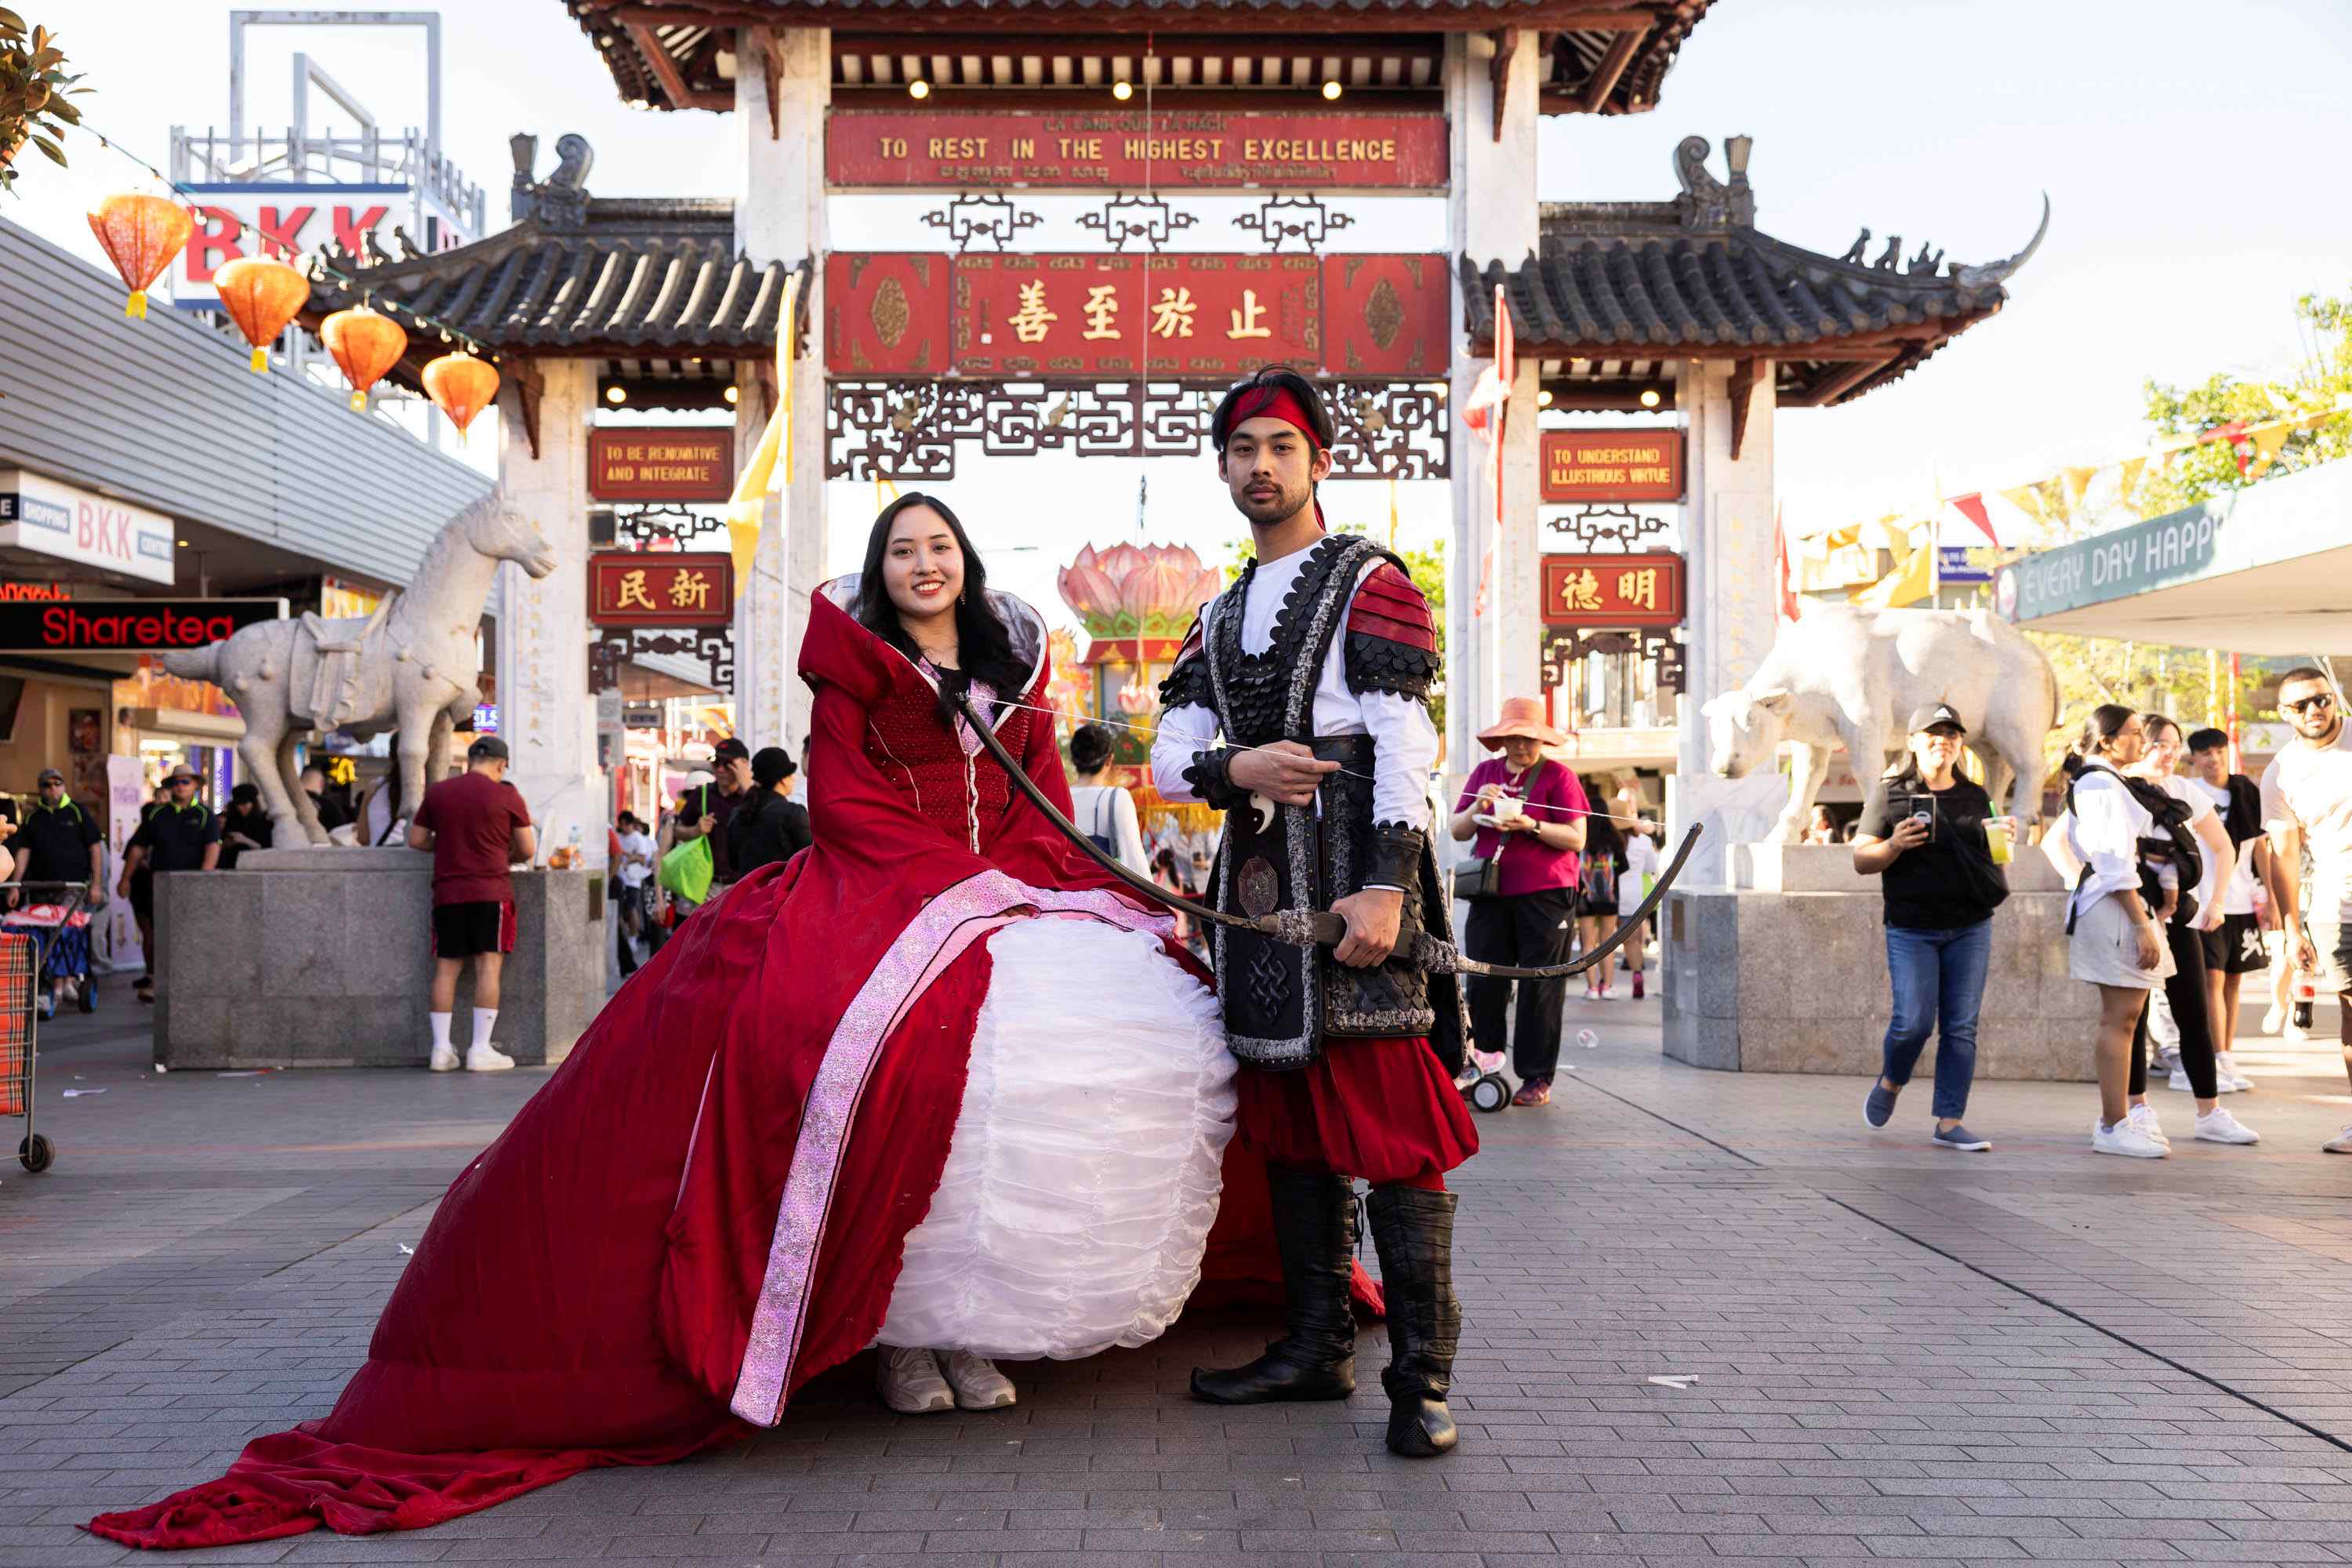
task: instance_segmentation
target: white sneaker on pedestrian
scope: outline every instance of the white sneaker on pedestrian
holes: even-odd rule
[[[2168,1150],[2169,1141],[2153,1107],[2144,1103],[2129,1107],[2126,1121],[2144,1136]]]
[[[2236,1068],[2231,1053],[2224,1051],[2217,1054],[2216,1063],[2218,1075],[2231,1085],[2231,1091],[2243,1091],[2254,1088],[2254,1080]]]
[[[2217,1105],[2213,1110],[2195,1117],[2194,1137],[2198,1140],[2227,1144],[2249,1145],[2259,1142],[2259,1135],[2237,1121],[2227,1109]]]
[[[2321,1145],[2324,1152],[2352,1154],[2352,1124],[2347,1124],[2336,1136]]]
[[[2168,1147],[2148,1138],[2131,1119],[2127,1118],[2110,1126],[2095,1122],[2091,1146],[2095,1152],[2146,1159],[2167,1158]]]
[[[2264,1014],[2261,1025],[2261,1033],[2267,1035],[2275,1036],[2281,1033],[2287,1020],[2287,1014],[2284,1008],[2273,1004]]]
[[[514,1058],[491,1045],[482,1044],[469,1047],[466,1057],[466,1068],[470,1072],[484,1072],[508,1070],[515,1068],[517,1064]]]
[[[436,1073],[455,1071],[460,1067],[460,1058],[453,1047],[436,1046],[432,1048],[429,1062],[429,1069]]]
[[[2176,1066],[2171,1071],[2168,1084],[2168,1089],[2174,1091],[2193,1092],[2193,1087],[2184,1070]]]
[[[956,1405],[953,1393],[942,1376],[936,1357],[929,1349],[883,1347],[878,1352],[878,1387],[883,1401],[891,1410],[903,1414],[929,1414],[952,1410]]]
[[[993,1362],[971,1352],[961,1350],[949,1352],[939,1358],[943,1376],[954,1394],[956,1405],[966,1410],[987,1410],[1013,1406],[1018,1399],[1013,1385]]]

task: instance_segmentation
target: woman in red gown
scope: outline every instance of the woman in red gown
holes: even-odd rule
[[[201,1547],[331,1528],[350,1534],[431,1525],[603,1464],[663,1464],[773,1424],[806,1380],[881,1342],[916,1353],[953,1351],[987,1404],[990,1354],[1076,1355],[1157,1335],[1201,1276],[1272,1282],[1262,1174],[1230,1161],[1217,1236],[1205,1237],[1231,1112],[1230,1069],[1202,973],[1170,941],[1171,925],[1078,854],[945,716],[940,684],[1018,697],[997,710],[996,732],[1057,805],[1069,798],[1048,716],[1043,621],[1014,599],[987,594],[982,566],[945,508],[910,494],[878,519],[862,575],[815,595],[800,668],[815,690],[809,775],[814,848],[751,876],[696,916],[614,997],[563,1065],[447,1192],[380,1320],[367,1359],[326,1417],[251,1443],[227,1476],[89,1526],[135,1547]],[[1160,1033],[1130,1050],[1118,1085],[1066,1079],[1059,1093],[1091,1099],[1045,1130],[1045,1146],[995,1146],[987,1121],[1040,1121],[1034,1045],[1042,1010],[1064,1046],[1106,993],[1136,987],[1168,999]],[[1117,1192],[1136,1171],[1088,1167],[1118,1155],[1051,1146],[1129,1120],[1158,1139],[1151,1202],[1122,1211],[1038,1204],[1040,1188]],[[1035,1304],[1075,1294],[1055,1260],[1065,1248],[1109,1283],[1027,1341],[1017,1326]],[[1059,996],[1023,1010],[1013,994],[1052,985],[1039,936],[1088,944]],[[877,573],[889,579],[898,625],[866,595]],[[1023,984],[991,993],[997,963],[1022,966]],[[969,606],[992,607],[995,635]]]

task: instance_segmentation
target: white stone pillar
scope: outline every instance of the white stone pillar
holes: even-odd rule
[[[1688,475],[1682,534],[1689,569],[1688,616],[1685,628],[1686,688],[1682,706],[1677,768],[1669,806],[1670,830],[1676,837],[1694,821],[1706,831],[1684,879],[1694,885],[1726,885],[1731,880],[1730,845],[1759,841],[1786,801],[1786,779],[1775,770],[1732,782],[1710,773],[1707,729],[1697,710],[1707,699],[1744,684],[1769,649],[1778,629],[1774,581],[1773,385],[1769,362],[1756,374],[1738,458],[1733,458],[1732,363],[1685,360],[1677,369],[1676,404],[1686,431]]]
[[[558,556],[556,571],[535,583],[512,563],[501,565],[497,657],[499,732],[510,750],[508,777],[522,793],[540,832],[542,852],[569,844],[576,829],[586,865],[601,868],[606,862],[607,801],[603,770],[596,763],[595,710],[587,678],[588,436],[594,399],[595,363],[588,360],[542,360],[536,363],[543,383],[538,411],[539,446],[535,457],[528,438],[517,384],[510,379],[500,392],[500,479],[506,500],[536,523]]]
[[[826,239],[824,150],[831,78],[830,37],[826,29],[744,29],[738,34],[735,122],[743,157],[735,210],[736,242],[752,260],[795,266],[805,257],[815,262],[806,296],[807,319],[818,322]],[[812,591],[824,578],[826,556],[824,473],[825,390],[820,332],[813,331],[809,351],[793,363],[793,479],[781,504],[769,502],[751,579],[739,598],[735,627],[737,723],[750,746],[782,745],[797,754],[807,732],[811,694],[794,673]],[[747,460],[767,419],[752,366],[738,368],[738,461]]]
[[[1492,719],[1503,696],[1538,693],[1539,665],[1539,547],[1537,538],[1538,482],[1537,363],[1523,356],[1508,410],[1502,467],[1503,523],[1497,531],[1489,448],[1462,426],[1459,416],[1483,364],[1457,349],[1450,384],[1453,536],[1447,558],[1447,770],[1450,776],[1465,774],[1480,755],[1473,736]],[[1444,76],[1450,139],[1449,250],[1481,266],[1495,260],[1515,268],[1535,253],[1538,243],[1537,144],[1539,48],[1536,33],[1521,28],[1500,79],[1504,107],[1497,135],[1496,45],[1490,35],[1447,35]],[[1465,305],[1456,279],[1453,342],[1465,342]]]

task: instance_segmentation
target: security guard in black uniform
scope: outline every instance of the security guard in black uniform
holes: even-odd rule
[[[221,852],[221,818],[195,797],[199,776],[187,763],[176,765],[167,780],[167,799],[149,813],[128,844],[119,890],[131,900],[141,930],[147,967],[136,991],[142,1003],[153,1001],[153,971],[156,943],[152,878],[136,878],[142,868],[157,875],[179,871],[215,869]]]

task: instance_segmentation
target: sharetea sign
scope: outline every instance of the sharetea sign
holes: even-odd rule
[[[731,626],[735,601],[732,557],[727,552],[658,552],[615,551],[593,553],[589,563],[589,607],[591,623],[603,627],[679,628]]]
[[[720,501],[730,498],[733,486],[733,430],[731,426],[620,426],[597,429],[590,434],[589,482],[590,496],[601,500]]]
[[[1638,554],[1546,554],[1542,559],[1542,621],[1546,626],[1609,628],[1663,627],[1682,625],[1685,616],[1685,558],[1670,552]]]
[[[851,189],[965,188],[991,186],[1090,189],[1444,189],[1450,170],[1445,119],[1442,115],[1347,112],[1244,112],[1190,109],[1179,110],[1097,110],[1042,112],[923,110],[832,110],[827,120],[826,172],[829,184]]]
[[[1677,429],[1576,429],[1541,431],[1541,500],[1548,501],[1679,501],[1685,494],[1684,437]]]
[[[246,626],[287,617],[287,601],[281,598],[188,599],[80,599],[49,604],[0,601],[0,652],[20,654],[151,653],[202,647]]]
[[[168,585],[176,581],[175,529],[172,519],[28,472],[0,470],[0,552],[10,551],[98,568]]]

